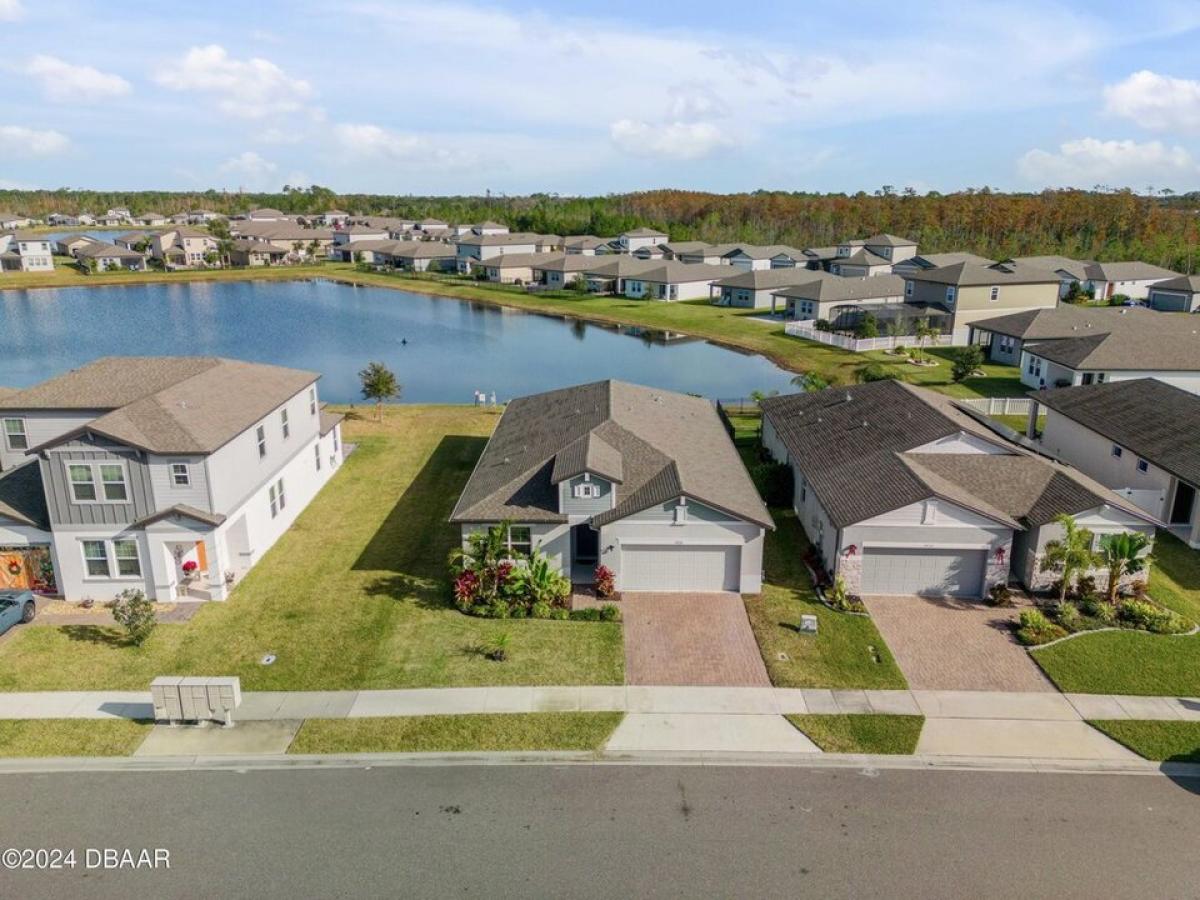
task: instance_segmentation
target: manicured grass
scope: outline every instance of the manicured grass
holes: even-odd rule
[[[1189,721],[1119,720],[1097,720],[1088,723],[1141,756],[1149,760],[1200,763],[1200,722]]]
[[[991,418],[1011,428],[1020,434],[1024,435],[1028,426],[1028,415],[996,415]],[[1037,427],[1039,430],[1044,426],[1045,416],[1041,414],[1037,421]]]
[[[503,684],[617,684],[623,681],[623,649],[620,623],[531,620],[484,620],[461,615],[450,603],[445,560],[458,535],[446,520],[499,414],[464,406],[388,406],[383,423],[352,416],[344,425],[344,440],[358,445],[341,470],[225,603],[206,604],[189,624],[159,626],[142,647],[129,647],[113,627],[30,625],[0,645],[0,690],[144,689],[155,676],[170,673],[238,675],[246,690],[307,690]],[[478,645],[504,631],[510,635],[509,660],[495,663],[474,651]],[[269,652],[278,658],[270,668],[258,663]]]
[[[130,755],[148,735],[151,724],[121,719],[90,720],[0,720],[0,757],[126,756]]]
[[[339,753],[573,750],[584,751],[599,749],[622,719],[619,712],[559,713],[452,715],[342,719],[309,719],[303,724],[288,752],[295,754],[324,754]]]
[[[1053,646],[1033,651],[1033,657],[1060,689],[1071,692],[1185,696],[1200,696],[1200,635],[1184,636],[1155,635],[1142,632],[1110,631],[1076,638]],[[1195,621],[1200,621],[1200,554],[1161,530],[1156,537],[1150,581],[1150,595],[1165,606]]]
[[[785,718],[825,752],[836,753],[889,754],[910,755],[915,751],[924,721],[924,716],[862,714],[858,715],[790,715]]]

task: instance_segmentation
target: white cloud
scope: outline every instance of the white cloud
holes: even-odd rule
[[[334,126],[333,132],[335,143],[340,150],[355,157],[424,166],[432,168],[447,168],[467,165],[474,159],[473,155],[425,136],[394,131],[372,124],[341,123]]]
[[[191,48],[179,62],[156,73],[155,80],[161,85],[171,90],[196,92],[213,96],[220,110],[229,115],[242,118],[260,118],[274,114],[296,112],[313,95],[313,89],[307,81],[290,76],[273,62],[258,57],[242,60],[234,59],[219,44]]]
[[[247,183],[257,186],[265,183],[277,171],[278,167],[275,163],[267,160],[254,151],[246,151],[225,161],[218,167],[218,171],[222,174],[236,177]]]
[[[20,0],[0,0],[0,22],[13,22],[18,21],[24,17],[25,12]]]
[[[1132,74],[1122,82],[1104,87],[1105,112],[1130,119],[1146,129],[1165,131],[1200,132],[1200,81],[1164,76],[1148,70],[1142,70]]]
[[[622,119],[611,124],[610,134],[615,145],[624,152],[639,156],[663,157],[678,160],[693,160],[702,158],[731,143],[718,126],[710,122],[685,122],[679,121],[659,123]]]
[[[64,151],[69,144],[68,138],[60,132],[52,130],[38,130],[22,126],[8,125],[0,125],[0,156],[9,155],[16,157],[39,157],[48,156]]]
[[[1089,188],[1101,184],[1117,187],[1170,182],[1172,178],[1190,180],[1200,174],[1200,167],[1188,151],[1179,146],[1167,146],[1157,140],[1141,143],[1130,140],[1102,140],[1088,137],[1060,144],[1057,153],[1033,148],[1018,160],[1018,170],[1025,179],[1039,186],[1066,186]]]
[[[97,100],[125,95],[131,92],[131,84],[118,75],[103,72],[91,66],[72,64],[58,58],[46,55],[33,56],[27,68],[28,72],[41,81],[44,94],[51,100],[62,102],[81,100]]]

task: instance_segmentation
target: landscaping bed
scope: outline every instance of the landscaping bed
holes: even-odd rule
[[[890,754],[910,755],[915,752],[924,722],[924,716],[869,714],[847,715],[789,715],[785,717],[824,752],[833,753]]]
[[[1124,720],[1095,720],[1088,723],[1145,759],[1157,761],[1200,763],[1200,722],[1192,721]]]

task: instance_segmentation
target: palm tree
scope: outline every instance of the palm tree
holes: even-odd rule
[[[377,421],[382,421],[382,409],[384,401],[400,398],[402,391],[402,386],[397,380],[395,375],[382,362],[372,362],[359,373],[361,385],[361,392],[364,399],[376,402],[376,415]]]
[[[806,393],[812,393],[820,391],[832,386],[831,382],[821,375],[815,372],[806,372],[794,376],[791,380],[791,384],[799,388]]]
[[[1065,601],[1068,589],[1080,574],[1096,565],[1098,555],[1092,550],[1093,540],[1092,532],[1077,525],[1073,517],[1065,514],[1059,514],[1053,521],[1063,528],[1063,537],[1046,544],[1040,568],[1044,572],[1056,572],[1061,574],[1060,602]]]
[[[1120,581],[1127,574],[1136,574],[1145,570],[1152,560],[1151,556],[1146,552],[1152,543],[1146,534],[1139,532],[1122,532],[1102,537],[1100,543],[1100,558],[1108,572],[1107,599],[1109,603],[1115,604]]]
[[[923,360],[925,343],[928,338],[936,337],[939,333],[938,329],[930,324],[928,318],[921,318],[916,321],[914,331],[914,335],[917,339],[918,343],[918,348],[917,357]]]

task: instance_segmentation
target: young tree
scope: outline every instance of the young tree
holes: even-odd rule
[[[959,383],[972,375],[983,363],[983,355],[981,347],[975,343],[956,350],[952,365],[952,379],[955,383]]]
[[[1115,604],[1121,578],[1127,574],[1136,574],[1145,570],[1153,559],[1145,552],[1150,546],[1150,540],[1145,534],[1138,532],[1122,532],[1102,537],[1100,543],[1100,558],[1108,572],[1108,581],[1106,596],[1109,603]]]
[[[807,372],[794,376],[791,380],[791,384],[799,388],[806,393],[811,393],[820,391],[832,386],[831,381],[816,372]]]
[[[939,333],[938,329],[930,324],[929,318],[918,318],[914,328],[914,335],[917,339],[917,358],[924,360],[924,349],[926,340],[932,338],[936,338]]]
[[[1065,514],[1060,514],[1053,520],[1063,528],[1063,537],[1046,544],[1040,568],[1044,572],[1055,572],[1061,575],[1060,602],[1064,602],[1069,588],[1081,573],[1095,566],[1097,559],[1096,553],[1092,550],[1093,540],[1092,532],[1077,525],[1073,517]]]
[[[382,362],[371,362],[359,374],[361,385],[361,392],[364,399],[375,402],[377,421],[382,421],[382,410],[384,401],[400,398],[402,391],[402,386],[391,371]]]
[[[862,339],[875,338],[879,336],[878,320],[873,313],[867,312],[859,321],[855,327],[855,334],[857,338]]]
[[[156,626],[156,615],[153,602],[147,599],[142,591],[134,589],[122,591],[115,599],[112,606],[112,615],[115,621],[124,627],[131,643],[138,647],[145,641]]]

